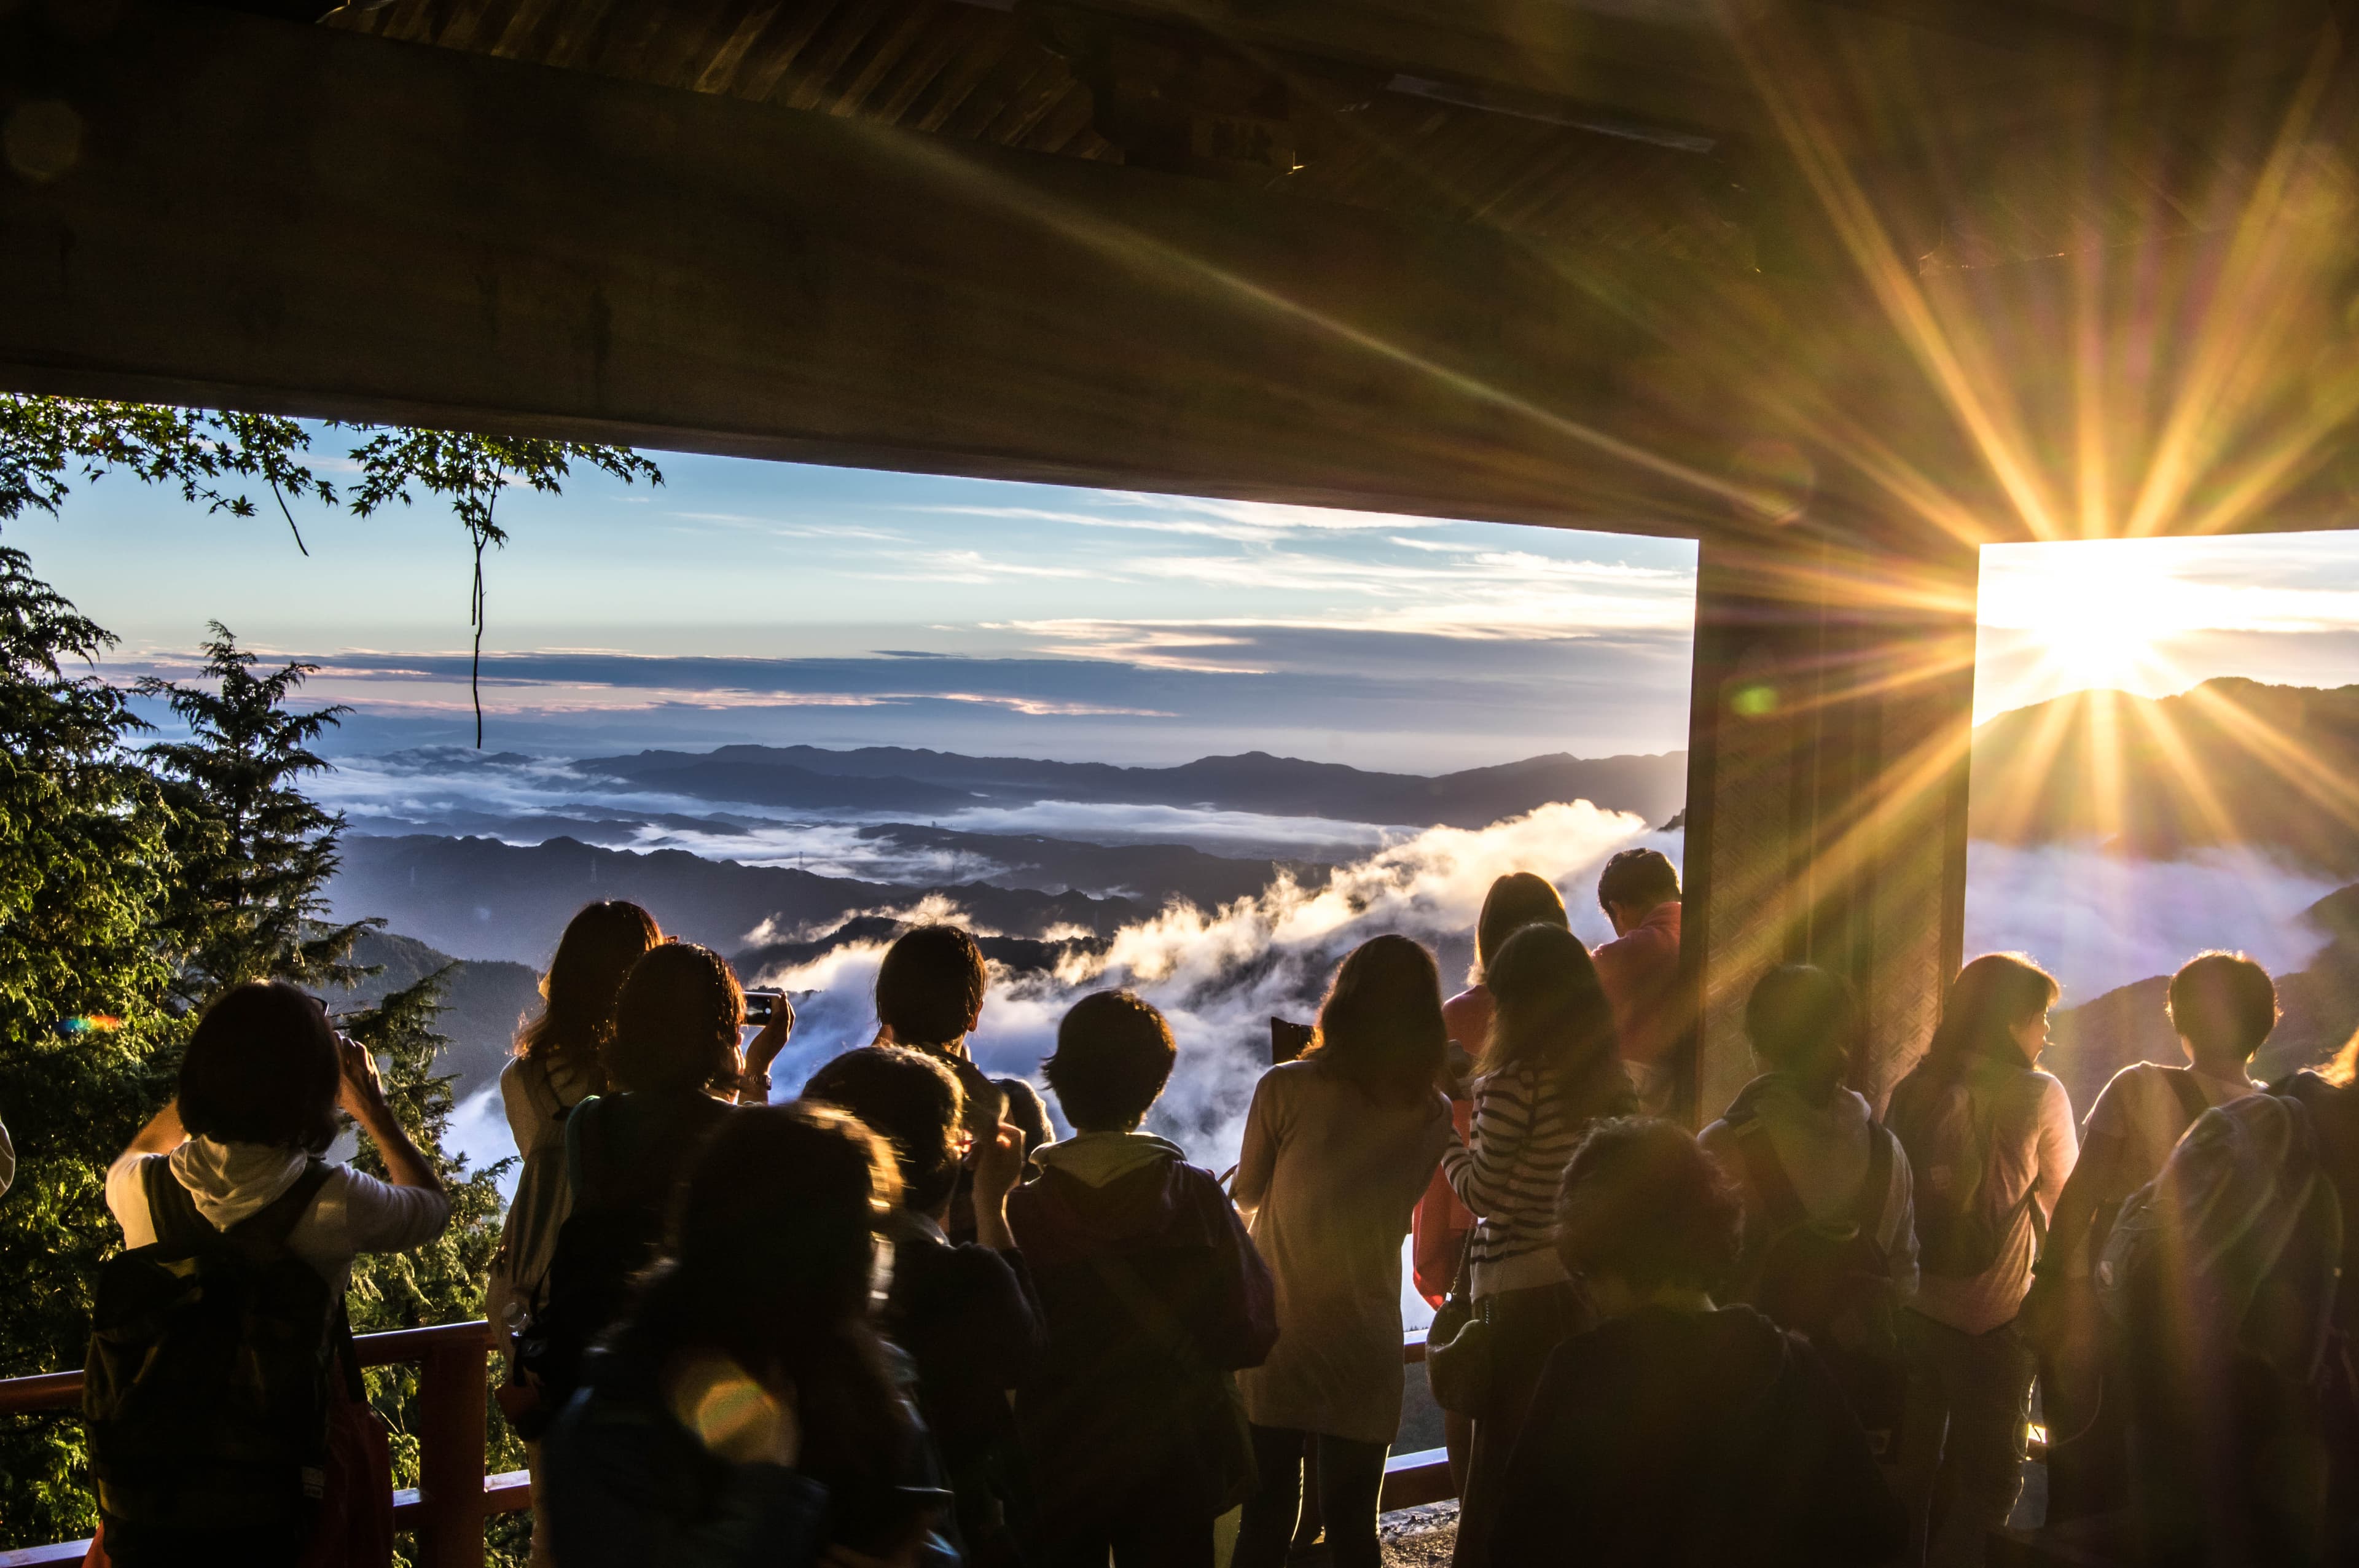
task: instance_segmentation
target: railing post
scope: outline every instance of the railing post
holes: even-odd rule
[[[456,1344],[437,1343],[422,1357],[420,1374],[420,1496],[424,1519],[418,1533],[422,1568],[484,1568],[484,1496],[485,1453],[486,1336],[477,1336]]]

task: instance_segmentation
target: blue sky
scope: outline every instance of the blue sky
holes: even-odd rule
[[[1248,749],[1429,773],[1562,750],[1589,756],[1684,745],[1695,559],[1691,544],[1622,535],[661,454],[666,485],[626,487],[594,474],[553,498],[513,492],[501,504],[514,543],[490,558],[486,697],[492,746],[542,752],[737,741],[890,743],[1145,762]],[[313,693],[358,707],[338,744],[351,752],[466,740],[466,542],[445,511],[429,502],[364,521],[318,507],[299,513],[312,555],[299,556],[281,520],[214,517],[119,477],[82,489],[56,521],[34,515],[7,530],[46,576],[123,639],[117,668],[175,670],[214,617],[256,648],[327,664]],[[2162,695],[2218,673],[2339,686],[2359,658],[2359,534],[1999,547],[1985,552],[1980,714],[2096,684]],[[338,478],[332,431],[318,436],[323,470]]]
[[[625,487],[597,475],[552,498],[512,492],[500,513],[514,543],[489,560],[488,743],[528,751],[749,740],[909,744],[1150,762],[1256,748],[1372,766],[1437,772],[1562,750],[1593,756],[1684,745],[1694,547],[1679,541],[668,455],[662,488]],[[362,707],[342,741],[353,750],[472,738],[465,708],[467,547],[447,513],[425,503],[364,521],[316,508],[299,514],[311,557],[299,556],[282,520],[206,518],[172,496],[109,479],[75,495],[58,522],[35,517],[8,530],[44,574],[122,639],[122,668],[171,667],[216,617],[253,646],[323,662],[312,693]]]

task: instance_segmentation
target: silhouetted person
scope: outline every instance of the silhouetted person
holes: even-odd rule
[[[1025,1165],[1021,1133],[1004,1122],[990,1143],[977,1149],[970,1204],[976,1242],[953,1245],[943,1229],[966,1151],[962,1091],[955,1076],[939,1059],[903,1047],[881,1046],[845,1052],[821,1066],[804,1086],[803,1100],[835,1105],[852,1113],[893,1145],[902,1178],[902,1205],[886,1227],[894,1246],[894,1266],[882,1324],[916,1364],[918,1401],[955,1496],[958,1541],[970,1568],[1021,1562],[1009,1516],[1021,1513],[1025,1493],[1010,1397],[1045,1349],[1046,1329],[1027,1267],[1008,1228],[1005,1205]]]
[[[872,1323],[872,1285],[890,1247],[882,1231],[898,1204],[898,1180],[891,1150],[845,1111],[800,1103],[736,1111],[717,1125],[690,1162],[659,1265],[640,1288],[610,1347],[591,1357],[585,1387],[549,1432],[544,1449],[555,1554],[569,1568],[803,1568],[839,1548],[877,1559],[949,1568],[958,1560],[933,1532],[947,1509],[918,1415],[904,1393],[905,1367]]]
[[[565,1118],[564,1144],[571,1200],[529,1330],[517,1342],[518,1368],[538,1385],[537,1409],[551,1417],[573,1395],[584,1354],[621,1313],[631,1280],[655,1258],[677,1185],[700,1143],[734,1112],[738,1098],[766,1099],[768,1059],[747,1060],[740,1051],[745,1001],[734,972],[717,952],[676,939],[653,946],[632,966],[617,999],[614,1027],[600,1052],[611,1092],[586,1098]],[[774,1026],[756,1038],[756,1049],[773,1054],[784,1043],[783,1028]]]
[[[1453,1562],[1461,1568],[1478,1568],[1492,1562],[1488,1530],[1531,1389],[1554,1346],[1589,1323],[1585,1298],[1566,1272],[1554,1245],[1556,1189],[1563,1168],[1589,1121],[1636,1108],[1616,1046],[1612,1011],[1585,948],[1568,930],[1536,924],[1510,936],[1485,972],[1496,1010],[1490,1038],[1475,1070],[1471,1137],[1443,1153],[1451,1185],[1479,1219],[1470,1254],[1472,1293],[1490,1337],[1491,1383],[1477,1411]]]
[[[335,1032],[317,1000],[281,981],[234,986],[207,1008],[182,1056],[177,1097],[142,1129],[105,1174],[105,1197],[129,1250],[106,1265],[98,1285],[88,1412],[103,1531],[91,1561],[124,1564],[292,1563],[313,1552],[321,1562],[385,1561],[391,1553],[390,1470],[385,1429],[364,1402],[343,1304],[354,1255],[420,1248],[443,1231],[451,1209],[440,1180],[388,1106],[369,1051]],[[382,1154],[386,1180],[322,1159],[337,1134],[339,1108],[350,1114]],[[259,1285],[242,1296],[239,1273],[216,1274],[209,1261],[225,1246],[243,1255]],[[326,1478],[308,1507],[296,1455]],[[180,1508],[189,1479],[202,1478],[201,1509]],[[284,1509],[264,1508],[275,1487]]]
[[[1516,871],[1495,878],[1479,912],[1475,938],[1475,975],[1471,985],[1441,1004],[1450,1045],[1441,1085],[1451,1099],[1453,1128],[1462,1140],[1470,1134],[1473,1107],[1467,1078],[1473,1062],[1486,1049],[1495,1007],[1483,974],[1509,936],[1527,925],[1542,924],[1570,928],[1563,899],[1547,880],[1532,872]],[[1449,1296],[1463,1267],[1475,1217],[1451,1189],[1447,1173],[1437,1167],[1412,1218],[1412,1260],[1417,1290],[1430,1306],[1439,1308]],[[1442,1411],[1443,1432],[1454,1485],[1463,1491],[1472,1443],[1473,1418],[1462,1411]]]
[[[1914,1172],[1919,1274],[1918,1295],[1902,1317],[1912,1377],[1903,1455],[1916,1530],[1933,1568],[1966,1568],[1983,1562],[1986,1534],[2006,1522],[2020,1492],[2035,1359],[2016,1324],[2047,1224],[2074,1163],[2076,1142],[2070,1100],[2060,1082],[2037,1069],[2058,988],[2054,979],[2026,957],[1998,952],[1966,964],[1945,997],[1940,1021],[1924,1059],[1894,1088],[1886,1114]]]
[[[1853,1065],[1859,1026],[1854,995],[1841,977],[1810,965],[1785,965],[1766,973],[1749,995],[1744,1020],[1758,1075],[1699,1139],[1744,1203],[1745,1244],[1728,1296],[1761,1309],[1783,1328],[1806,1334],[1836,1374],[1885,1461],[1896,1463],[1904,1379],[1897,1336],[1897,1310],[1916,1292],[1917,1258],[1911,1170],[1892,1132],[1878,1125],[1866,1100],[1843,1082]]]
[[[1676,1088],[1675,1054],[1683,1023],[1678,1002],[1681,906],[1678,874],[1666,856],[1653,849],[1633,847],[1612,855],[1600,873],[1597,900],[1615,932],[1615,939],[1600,946],[1592,956],[1614,1012],[1621,1053],[1643,1108],[1650,1114],[1663,1114]]]
[[[1151,1005],[1123,990],[1086,996],[1067,1013],[1043,1071],[1076,1135],[1037,1152],[1042,1175],[1012,1193],[1007,1214],[1049,1318],[1049,1351],[1018,1396],[1017,1413],[1035,1496],[1036,1537],[1027,1560],[1041,1568],[1105,1568],[1110,1552],[1116,1568],[1210,1568],[1215,1519],[1250,1493],[1256,1475],[1232,1373],[1264,1359],[1277,1336],[1271,1277],[1214,1175],[1188,1163],[1179,1147],[1137,1129],[1168,1081],[1177,1054],[1169,1025]]]
[[[1256,1086],[1232,1193],[1276,1281],[1278,1336],[1266,1361],[1238,1377],[1256,1454],[1260,1489],[1245,1505],[1234,1562],[1241,1568],[1282,1568],[1300,1515],[1305,1456],[1315,1446],[1321,1516],[1334,1568],[1377,1568],[1377,1506],[1389,1444],[1399,1427],[1403,1390],[1400,1246],[1413,1207],[1451,1135],[1447,1101],[1435,1087],[1446,1044],[1437,973],[1431,955],[1409,937],[1388,934],[1365,942],[1342,963],[1321,1009],[1318,1039],[1302,1059],[1270,1068]]]
[[[2158,1175],[2180,1138],[2205,1109],[2258,1092],[2247,1066],[2279,1017],[2276,989],[2265,968],[2242,955],[2211,951],[2189,960],[2172,979],[2165,1004],[2188,1065],[2131,1064],[2113,1076],[2084,1119],[2077,1162],[2060,1199],[2034,1291],[2026,1303],[2025,1324],[2041,1351],[2040,1398],[2049,1433],[2049,1523],[2110,1511],[2126,1503],[2125,1400],[2105,1397],[2104,1337],[2095,1297],[2095,1271],[2122,1204]]]
[[[1027,1154],[1049,1140],[1053,1133],[1038,1090],[1021,1076],[992,1077],[973,1060],[967,1040],[981,1020],[988,989],[988,966],[973,936],[962,928],[942,924],[913,926],[897,938],[879,966],[874,996],[879,1024],[878,1043],[917,1049],[942,1060],[959,1077],[964,1091],[968,1129],[980,1147],[1002,1120],[1022,1131]],[[962,1177],[951,1212],[948,1233],[953,1241],[973,1240],[970,1173]]]
[[[522,1168],[490,1271],[484,1311],[496,1332],[509,1336],[525,1327],[542,1287],[571,1203],[564,1148],[564,1125],[574,1106],[609,1088],[599,1054],[613,1033],[617,998],[632,964],[663,939],[654,918],[637,904],[617,900],[590,903],[570,920],[541,984],[544,1005],[515,1035],[514,1054],[498,1076],[504,1108]],[[534,1409],[525,1384],[512,1380],[501,1392],[523,1426],[536,1431],[557,1412]],[[531,1560],[537,1568],[550,1568],[545,1518],[535,1479]],[[526,1439],[528,1471],[538,1476],[538,1439]]]
[[[1745,1306],[1715,1307],[1711,1290],[1736,1263],[1740,1208],[1710,1161],[1681,1129],[1664,1121],[1629,1119],[1593,1125],[1564,1172],[1557,1243],[1563,1267],[1584,1281],[1601,1322],[1555,1348],[1532,1400],[1498,1509],[1492,1560],[1523,1568],[1842,1568],[1892,1560],[1908,1539],[1903,1511],[1886,1487],[1840,1390],[1809,1345]]]

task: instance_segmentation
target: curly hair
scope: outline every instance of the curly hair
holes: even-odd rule
[[[740,1071],[739,1039],[745,1015],[744,995],[732,968],[720,955],[702,946],[674,939],[654,946],[631,967],[616,1001],[614,1032],[601,1048],[601,1062],[615,1087],[630,1092],[717,1085],[734,1079]]]
[[[1562,1175],[1556,1207],[1558,1255],[1570,1274],[1620,1278],[1641,1295],[1666,1285],[1716,1290],[1734,1270],[1742,1236],[1742,1206],[1712,1162],[1683,1128],[1663,1119],[1631,1117],[1599,1121],[1582,1138]]]

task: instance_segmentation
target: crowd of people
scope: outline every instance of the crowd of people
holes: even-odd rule
[[[500,1404],[531,1458],[534,1562],[576,1568],[779,1564],[1211,1568],[1229,1514],[1238,1568],[1287,1563],[1314,1516],[1333,1568],[1377,1564],[1379,1494],[1404,1401],[1402,1255],[1438,1314],[1428,1353],[1461,1496],[1454,1564],[1974,1564],[2016,1508],[2035,1423],[2045,1429],[2049,1520],[2094,1562],[2344,1562],[2359,1509],[2359,1416],[2347,1349],[2343,1204],[2359,1199],[2359,1100],[2346,1063],[2263,1090],[2247,1068],[2278,1017],[2270,977],[2241,955],[2201,954],[2172,979],[2168,1006],[2188,1065],[2126,1067],[2078,1124],[2062,1085],[2038,1068],[2058,984],[2024,955],[1983,955],[1956,976],[1929,1049],[1878,1108],[1861,1090],[1871,1048],[1851,988],[1828,969],[1789,963],[1756,978],[1743,1017],[1758,1075],[1698,1135],[1683,1126],[1678,877],[1659,853],[1616,854],[1595,890],[1616,938],[1590,950],[1542,877],[1501,877],[1481,910],[1474,984],[1446,1000],[1433,954],[1406,935],[1375,936],[1341,961],[1306,1052],[1258,1078],[1234,1170],[1220,1176],[1147,1126],[1180,1054],[1163,1015],[1127,990],[1086,995],[1062,1019],[1038,1088],[982,1072],[966,1049],[988,994],[983,953],[953,925],[907,930],[878,969],[875,1042],[827,1060],[782,1104],[769,1079],[794,1024],[788,998],[744,992],[726,961],[619,901],[584,908],[568,927],[500,1087],[523,1164],[485,1303],[509,1350]],[[383,1563],[392,1550],[385,1434],[362,1401],[342,1297],[354,1254],[412,1249],[448,1223],[445,1195],[386,1106],[372,1061],[301,991],[276,982],[230,990],[195,1030],[173,1101],[131,1142],[104,1182],[126,1249],[99,1282],[87,1411],[103,1524],[93,1562]],[[385,1175],[325,1160],[342,1110],[371,1138]]]

